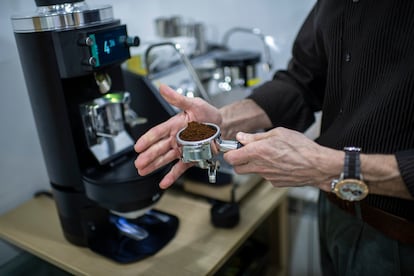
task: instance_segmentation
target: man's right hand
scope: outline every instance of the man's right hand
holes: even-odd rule
[[[152,172],[181,157],[176,139],[176,135],[179,130],[187,126],[188,123],[192,121],[213,123],[220,125],[222,120],[221,116],[217,108],[216,108],[200,98],[189,98],[181,95],[166,85],[160,85],[160,93],[164,98],[168,102],[172,105],[182,110],[182,111],[168,120],[152,128],[140,137],[133,148],[139,154],[135,161],[135,165],[140,175],[144,176]],[[184,163],[179,160],[164,177],[159,184],[161,188],[165,189],[175,182],[185,171],[193,165],[192,163]]]

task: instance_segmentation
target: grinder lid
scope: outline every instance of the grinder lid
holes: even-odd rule
[[[67,30],[83,28],[100,24],[107,23],[114,21],[112,6],[108,5],[93,7],[89,7],[84,1],[74,0],[35,0],[37,6],[38,6],[37,10],[33,14],[25,15],[15,15],[11,17],[13,29],[15,33],[43,32],[48,31],[52,31]]]
[[[49,6],[56,5],[67,4],[81,2],[84,0],[35,0],[36,6]]]

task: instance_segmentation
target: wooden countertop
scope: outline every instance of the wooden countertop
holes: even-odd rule
[[[66,241],[62,233],[54,201],[47,197],[38,197],[27,202],[0,217],[0,237],[17,246],[71,273],[79,275],[210,275],[217,271],[225,262],[255,230],[286,198],[288,189],[275,188],[267,182],[262,182],[241,201],[241,221],[234,229],[219,229],[212,226],[210,222],[210,204],[205,200],[172,190],[166,191],[155,208],[178,216],[180,220],[180,225],[175,238],[165,247],[155,255],[141,261],[130,264],[119,264],[98,255],[87,248],[75,246]]]

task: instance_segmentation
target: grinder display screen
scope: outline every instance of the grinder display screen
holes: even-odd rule
[[[90,46],[91,52],[92,57],[95,58],[95,62],[94,67],[98,67],[124,61],[130,57],[129,47],[125,43],[127,36],[126,25],[121,25],[121,26],[100,31],[88,34],[89,38],[93,41],[92,45]]]

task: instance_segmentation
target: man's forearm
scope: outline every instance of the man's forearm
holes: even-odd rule
[[[223,138],[228,139],[233,139],[237,132],[241,131],[246,132],[252,132],[263,129],[271,128],[272,124],[269,118],[266,114],[253,100],[249,99],[246,99],[230,104],[221,108],[220,111],[223,120],[221,127]]]
[[[361,154],[360,158],[361,160],[361,172],[364,182],[368,184],[370,194],[374,194],[413,200],[414,199],[410,193],[401,176],[395,156],[390,154],[387,155],[383,154]],[[338,167],[338,160],[342,164],[344,159],[344,154],[338,155],[330,152],[329,156],[325,156],[323,163],[319,162],[325,166],[319,169],[330,173],[331,176],[334,171],[339,176],[344,166]],[[329,190],[328,183],[324,183],[320,188],[326,191]]]
[[[408,199],[413,199],[412,195],[409,192],[400,174],[395,156],[393,155],[387,155],[373,154],[369,155],[361,154],[361,169],[363,176],[369,187],[371,193],[388,196],[397,197]]]
[[[410,199],[414,199],[408,190],[400,174],[395,156],[393,155],[369,154],[361,154],[361,168],[362,174],[370,189],[370,193],[375,194]],[[220,109],[220,111],[223,121],[221,127],[223,138],[228,139],[233,139],[238,131],[248,132],[252,132],[263,129],[267,129],[272,127],[271,121],[265,112],[251,99],[246,99],[226,106]],[[336,163],[331,160],[325,165],[332,166]],[[339,159],[343,160],[343,155],[340,155]],[[333,157],[335,155],[331,155],[328,159]],[[339,177],[340,171],[337,172]]]

